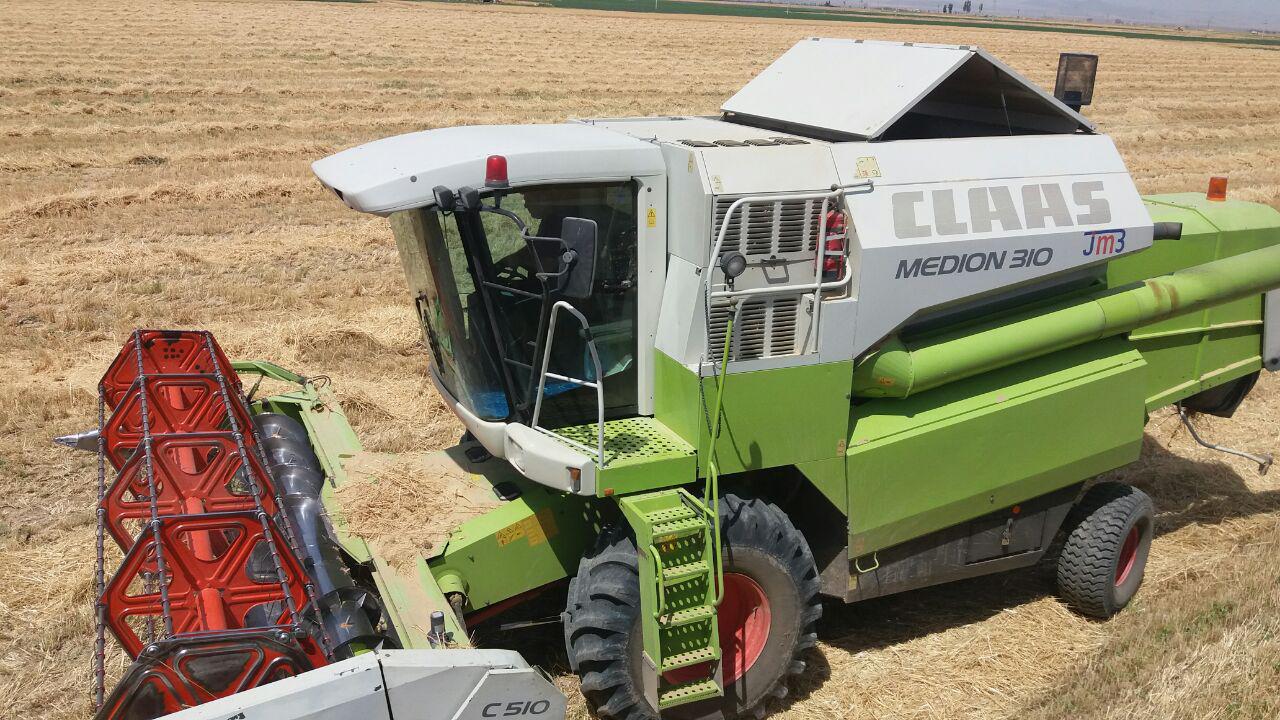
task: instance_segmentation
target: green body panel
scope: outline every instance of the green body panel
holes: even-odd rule
[[[715,544],[712,537],[713,511],[682,488],[640,494],[620,499],[618,504],[634,534],[639,556],[639,578],[642,640],[645,664],[644,688],[653,705],[662,709],[721,695],[718,666],[721,655],[715,607],[717,603]],[[678,684],[669,683],[662,675],[673,670],[696,666],[708,670]]]
[[[1261,294],[1252,294],[1244,298],[1140,327],[1129,335],[1148,363],[1147,406],[1149,410],[1177,402],[1202,390],[1259,370],[1262,364],[1259,336],[1263,317]],[[1147,197],[1147,207],[1154,221],[1182,222],[1183,232],[1180,240],[1161,240],[1143,252],[1119,257],[1108,265],[1108,286],[1118,287],[1161,274],[1274,245],[1280,241],[1280,212],[1267,206],[1250,203],[1210,201],[1201,193]]]
[[[797,464],[841,455],[846,437],[849,403],[847,391],[852,365],[849,361],[729,374],[725,379],[722,425],[714,455],[721,475]],[[703,408],[697,375],[659,350],[655,362],[655,417],[698,450],[698,475],[706,475],[710,446],[710,434]],[[708,377],[705,383],[706,404],[714,403],[715,382]]]
[[[491,486],[504,482],[512,483],[520,492],[519,497],[459,525],[447,543],[433,551],[428,561],[432,574],[445,589],[465,592],[467,598],[466,611],[473,611],[575,574],[579,562],[598,534],[601,523],[600,506],[594,499],[564,494],[524,479],[507,462],[494,458],[477,465],[472,481]],[[459,451],[456,447],[444,452]]]
[[[998,373],[986,374],[902,400],[875,400],[854,407],[846,468],[851,558],[890,546],[1069,485],[1137,459],[1145,417],[1143,399],[1145,362],[1125,340],[1113,339],[1073,348],[1017,365]],[[800,468],[809,474],[841,472],[836,465]]]

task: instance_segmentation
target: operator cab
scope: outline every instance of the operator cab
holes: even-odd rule
[[[603,464],[603,421],[652,413],[651,327],[657,314],[640,306],[639,297],[659,297],[662,276],[640,270],[664,249],[653,217],[655,199],[664,196],[665,166],[660,149],[651,143],[578,122],[555,125],[455,127],[405,134],[358,146],[316,162],[312,170],[349,208],[389,217],[432,361],[431,375],[447,404],[489,452],[512,463],[525,476],[564,491],[594,493],[594,467]],[[590,426],[575,442],[551,431]]]
[[[567,297],[588,322],[600,361],[606,418],[636,413],[637,223],[635,183],[629,181],[535,185],[514,189],[487,189],[472,202],[455,198],[451,208],[435,206],[394,212],[390,218],[398,243],[423,246],[430,282],[417,297],[417,308],[442,386],[484,421],[532,422],[543,356],[550,347],[548,370],[554,374],[594,382],[598,379],[579,324],[559,321],[553,337],[546,336],[552,303]],[[545,382],[541,411],[542,424],[551,428],[596,421],[598,408],[594,388],[553,377]],[[574,251],[566,245],[565,232],[570,224],[595,230],[590,249]]]

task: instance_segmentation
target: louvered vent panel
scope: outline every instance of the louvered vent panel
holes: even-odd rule
[[[793,297],[750,300],[743,308],[734,330],[730,354],[730,360],[744,360],[791,355],[795,354],[798,322],[799,298]],[[728,302],[718,302],[713,305],[711,316],[711,329],[708,346],[708,359],[718,363],[723,349],[724,335],[731,311]]]
[[[789,253],[816,251],[816,236],[820,226],[822,210],[822,200],[810,200],[750,203],[736,211],[726,231],[724,250],[737,250],[746,255],[775,255]],[[712,233],[712,244],[718,235],[728,208],[736,199],[723,197],[716,200]],[[743,217],[747,218],[745,232],[743,226]]]

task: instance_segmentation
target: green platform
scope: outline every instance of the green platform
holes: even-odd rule
[[[606,421],[604,428],[605,464],[598,469],[596,483],[598,495],[626,494],[655,487],[679,485],[696,480],[697,459],[695,449],[658,420],[645,416]],[[554,430],[560,435],[588,447],[596,447],[598,426],[595,422]]]

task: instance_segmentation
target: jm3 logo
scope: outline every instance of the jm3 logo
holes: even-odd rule
[[[1123,252],[1125,245],[1126,229],[1110,229],[1085,232],[1086,246],[1083,252],[1084,257],[1111,255]]]

